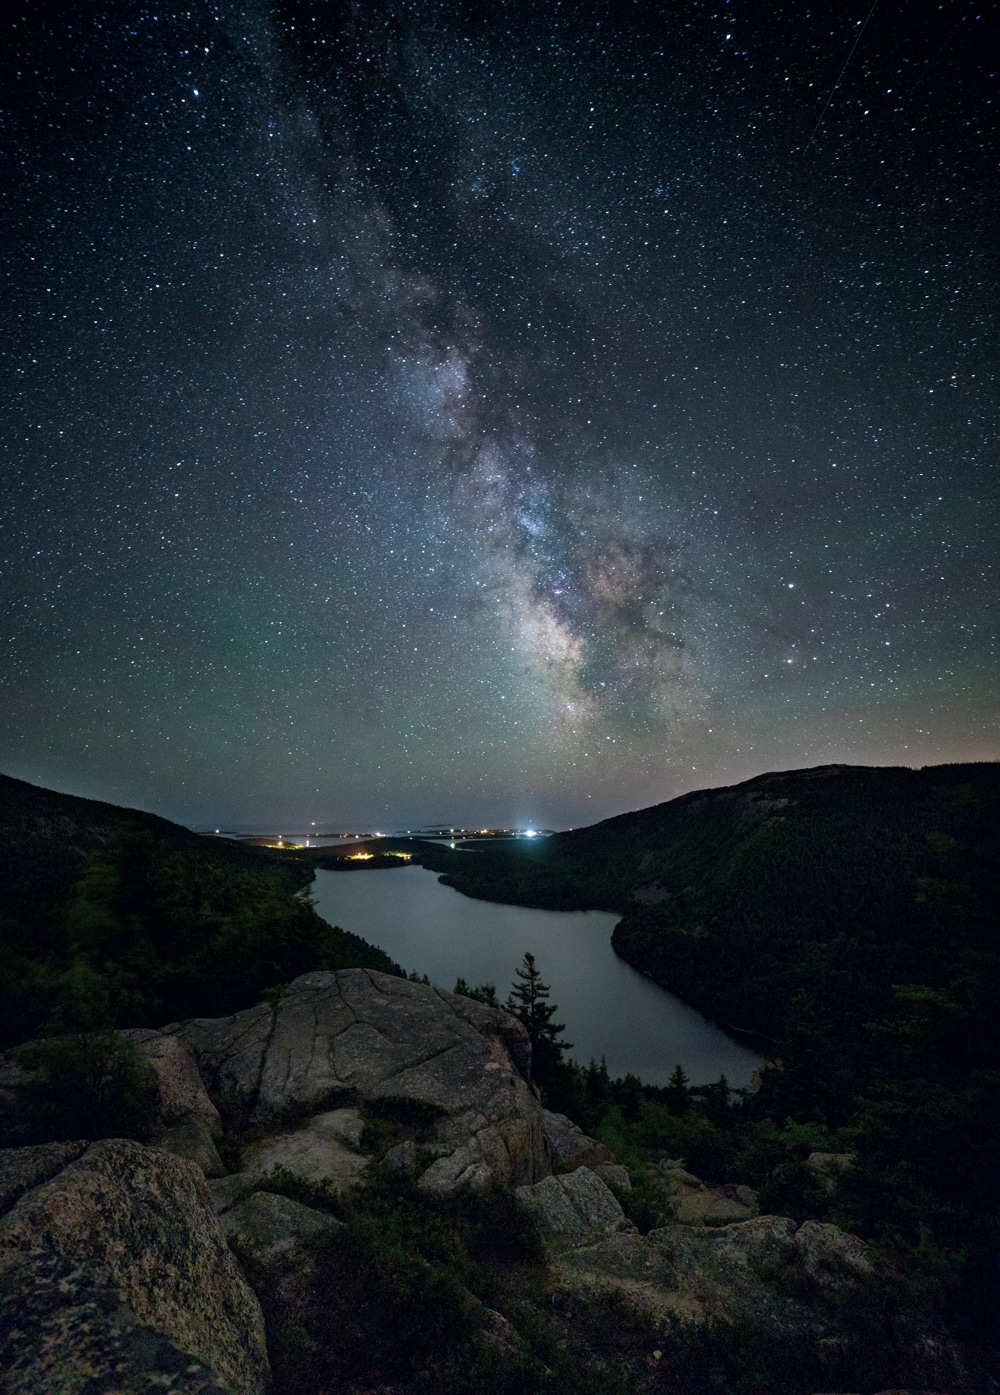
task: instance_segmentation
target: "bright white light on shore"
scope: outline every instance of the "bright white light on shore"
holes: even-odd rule
[[[536,830],[532,829],[525,829],[525,837],[532,837],[536,836]]]

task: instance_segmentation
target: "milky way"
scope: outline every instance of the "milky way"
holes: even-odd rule
[[[768,770],[836,761],[909,764],[997,757],[995,535],[996,77],[986,58],[998,9],[956,2],[923,19],[901,2],[823,16],[780,5],[678,4],[197,3],[189,7],[91,2],[14,7],[3,62],[5,267],[0,770],[50,786],[145,807],[191,823],[404,825],[439,820],[573,824]]]

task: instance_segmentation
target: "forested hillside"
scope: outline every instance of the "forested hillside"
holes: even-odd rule
[[[736,787],[706,791],[533,844],[462,855],[439,849],[418,855],[444,872],[447,883],[470,895],[549,907],[603,907],[623,913],[612,940],[620,955],[723,1024],[752,1031],[775,1064],[744,1111],[752,1122],[835,1130],[857,1160],[839,1192],[842,1222],[887,1245],[908,1272],[936,1285],[957,1319],[996,1339],[996,1258],[1000,1245],[1000,1216],[995,1197],[996,1156],[1000,1148],[1000,765],[968,764],[911,770],[836,766],[761,776]]]
[[[539,842],[447,856],[449,849],[417,854],[444,872],[447,883],[469,895],[537,906],[610,909],[623,913],[613,943],[622,956],[722,1022],[776,1039],[790,1026],[796,993],[805,988],[836,1011],[862,1018],[897,981],[944,982],[959,943],[977,944],[985,930],[997,865],[997,812],[1000,805],[1000,766],[983,764],[909,770],[835,766],[763,776],[729,789],[704,791]]]
[[[575,1119],[630,1169],[628,1212],[645,1232],[664,1224],[662,1173],[684,1164],[719,1187],[756,1189],[765,1212],[839,1228],[866,1241],[873,1263],[866,1300],[833,1295],[845,1384],[828,1385],[822,1360],[802,1383],[803,1343],[747,1347],[747,1331],[721,1323],[705,1329],[691,1366],[683,1328],[657,1332],[657,1354],[697,1379],[678,1388],[733,1395],[827,1389],[883,1390],[888,1381],[977,1393],[1000,1385],[996,1160],[1000,1150],[1000,944],[997,909],[1000,766],[967,764],[915,771],[834,767],[764,776],[734,788],[702,792],[575,832],[470,852],[416,840],[379,840],[372,852],[407,851],[467,894],[543,906],[601,906],[622,912],[614,944],[628,959],[725,1024],[754,1031],[773,1061],[756,1093],[733,1092],[723,1080],[691,1089],[680,1066],[665,1090],[566,1059],[556,1022],[559,984],[545,985],[528,956],[506,1005],[519,1015],[536,1047],[531,1080],[549,1106]],[[10,1058],[38,1076],[22,1100],[33,1140],[144,1134],[144,1077],[112,1028],[231,1013],[312,968],[394,967],[379,950],[319,919],[305,895],[313,852],[278,854],[202,838],[163,820],[6,781],[0,787],[3,910],[0,922],[0,1049],[39,1035]],[[436,1372],[447,1343],[420,1347],[430,1310],[454,1313],[454,1295],[479,1282],[457,1231],[442,1231],[424,1203],[391,1178],[356,1223],[362,1276],[363,1301],[376,1315],[357,1351],[367,1388],[382,1387],[386,1359]],[[541,1361],[536,1385],[496,1387],[546,1391],[567,1339],[554,1335],[528,1268],[514,1282],[492,1257],[480,1302],[519,1314]],[[652,1344],[618,1314],[593,1323],[609,1341],[608,1360],[623,1362],[621,1341]],[[632,1367],[612,1381],[589,1348],[579,1360],[600,1394],[638,1389]],[[765,1265],[757,1277],[791,1286],[784,1298],[820,1295],[816,1278]],[[923,1377],[922,1353],[932,1347],[961,1374],[957,1384]],[[509,1195],[481,1226],[493,1253],[511,1217]],[[458,992],[499,1006],[496,988],[459,982]],[[393,1118],[366,1124],[386,1142],[397,1141]],[[323,1332],[326,1293],[311,1318]],[[405,1336],[399,1355],[386,1330]]]
[[[355,935],[330,926],[317,915],[304,892],[314,874],[307,865],[279,862],[263,850],[201,836],[157,816],[51,792],[8,777],[0,777],[0,1050],[39,1031],[156,1024],[184,1016],[232,1011],[255,1003],[261,992],[314,968],[369,967],[398,973],[389,957]]]

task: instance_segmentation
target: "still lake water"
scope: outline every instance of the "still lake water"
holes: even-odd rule
[[[610,937],[618,916],[603,911],[567,912],[539,910],[474,900],[438,883],[436,874],[419,866],[388,870],[340,872],[317,870],[313,888],[318,912],[328,922],[354,932],[382,949],[407,970],[425,974],[438,986],[451,991],[458,976],[473,985],[492,981],[503,1000],[526,951],[531,951],[558,1007],[557,1020],[566,1022],[566,1038],[574,1043],[570,1055],[582,1063],[605,1057],[612,1078],[632,1072],[650,1084],[664,1085],[679,1062],[694,1084],[708,1083],[724,1072],[731,1086],[747,1087],[761,1059],[701,1015],[621,960],[611,948]]]

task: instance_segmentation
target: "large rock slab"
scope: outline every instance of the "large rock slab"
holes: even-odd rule
[[[240,1258],[250,1257],[257,1266],[266,1268],[276,1261],[292,1261],[299,1270],[309,1244],[319,1238],[328,1239],[345,1228],[341,1221],[286,1197],[265,1192],[256,1192],[223,1215],[220,1228]]]
[[[516,1190],[517,1197],[537,1222],[546,1251],[553,1254],[592,1245],[606,1237],[624,1232],[635,1232],[635,1225],[627,1219],[620,1204],[603,1180],[585,1166],[570,1174],[549,1177],[532,1186],[522,1186]]]
[[[557,1260],[556,1280],[563,1287],[579,1293],[614,1292],[658,1316],[672,1314],[685,1320],[745,1319],[762,1326],[816,1332],[816,1318],[806,1300],[828,1293],[833,1297],[864,1280],[871,1270],[869,1252],[861,1240],[832,1226],[809,1221],[800,1226],[790,1217],[761,1216],[719,1228],[675,1224],[650,1231],[647,1236],[613,1235],[590,1246],[564,1250]]]
[[[604,1144],[586,1135],[581,1128],[566,1116],[547,1110],[543,1112],[543,1129],[554,1165],[571,1169],[583,1166],[593,1169],[598,1165],[614,1164],[616,1160],[612,1151]]]
[[[741,1294],[757,1291],[760,1273],[767,1268],[794,1261],[796,1221],[787,1217],[762,1216],[721,1227],[703,1227],[675,1224],[650,1231],[647,1240],[665,1252],[674,1268],[678,1284],[692,1292],[711,1308],[717,1296],[727,1295],[733,1304],[739,1304]]]
[[[440,1116],[425,1140],[436,1156],[421,1176],[422,1187],[446,1191],[458,1185],[533,1183],[551,1171],[540,1106],[522,1072],[531,1058],[526,1033],[515,1018],[470,999],[372,970],[353,969],[306,974],[295,980],[278,999],[223,1019],[201,1019],[164,1028],[159,1035],[174,1037],[191,1049],[208,1092],[231,1128],[289,1134],[289,1121],[328,1113],[348,1102],[407,1098],[434,1107]]]
[[[79,1302],[69,1305],[77,1315],[57,1318],[41,1303],[62,1332],[57,1356],[67,1370],[86,1362],[88,1304],[108,1305],[99,1295],[111,1292],[137,1323],[201,1362],[210,1374],[244,1395],[264,1395],[269,1375],[262,1314],[219,1229],[202,1174],[192,1163],[128,1140],[104,1140],[94,1144],[47,1181],[23,1193],[0,1222],[0,1264],[5,1269],[8,1298],[17,1307],[18,1284],[37,1297],[46,1287],[39,1265],[69,1266],[78,1276]],[[75,1388],[67,1377],[66,1391]]]
[[[690,1320],[704,1316],[702,1306],[679,1287],[677,1271],[668,1252],[637,1233],[619,1233],[606,1237],[593,1245],[564,1251],[553,1257],[550,1274],[553,1287],[588,1300],[600,1295],[611,1295],[626,1302],[631,1307],[659,1319],[663,1317]]]
[[[194,1162],[209,1177],[220,1177],[225,1171],[216,1146],[224,1130],[219,1113],[206,1091],[191,1051],[177,1037],[146,1029],[130,1029],[118,1033],[134,1045],[151,1066],[156,1097],[156,1122],[151,1144]]]
[[[338,1191],[346,1190],[358,1181],[371,1159],[360,1154],[360,1143],[363,1125],[359,1111],[350,1108],[322,1113],[311,1118],[302,1127],[268,1136],[243,1150],[242,1170],[262,1177],[275,1168],[281,1168],[308,1182],[328,1185]]]
[[[701,1179],[685,1170],[679,1162],[664,1160],[656,1168],[664,1181],[676,1223],[701,1226],[723,1226],[751,1219],[758,1214],[758,1193],[748,1186],[737,1184],[725,1184],[715,1187],[708,1186]]]

